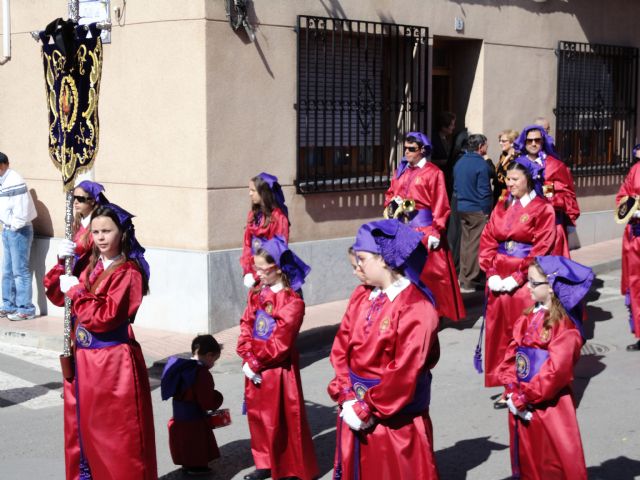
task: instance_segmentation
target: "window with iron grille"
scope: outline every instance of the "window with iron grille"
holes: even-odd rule
[[[385,188],[389,185],[391,173],[402,156],[402,135],[409,130],[426,130],[427,100],[427,48],[428,28],[422,27],[318,17],[298,16],[297,169],[296,183],[298,193],[305,193]]]
[[[557,121],[556,148],[575,176],[588,175],[604,175],[622,173],[628,169],[635,139],[637,88],[638,49],[634,48],[560,41],[558,51],[558,76],[556,113]]]

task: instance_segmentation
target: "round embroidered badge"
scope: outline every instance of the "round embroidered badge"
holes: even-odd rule
[[[353,385],[353,389],[358,400],[363,400],[364,397],[367,390],[366,386],[358,382]]]
[[[268,323],[267,321],[262,314],[259,314],[257,318],[256,319],[255,327],[258,334],[258,335],[263,336],[267,334],[268,330]]]
[[[520,218],[520,222],[523,223],[524,223],[528,222],[529,218],[530,218],[528,214],[523,214]]]
[[[91,345],[92,337],[89,331],[80,325],[76,330],[76,341],[80,346],[84,347],[88,347]]]
[[[523,379],[527,377],[530,371],[530,361],[527,355],[521,352],[517,352],[515,357],[516,373],[519,379]]]

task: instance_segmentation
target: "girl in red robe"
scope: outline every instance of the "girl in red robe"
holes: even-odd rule
[[[408,132],[404,140],[405,156],[398,168],[385,195],[385,210],[390,218],[395,214],[397,218],[408,222],[409,226],[424,234],[422,241],[429,251],[429,257],[424,269],[421,280],[433,293],[439,315],[457,321],[466,316],[452,255],[447,243],[446,226],[451,211],[447,195],[445,180],[442,170],[425,158],[431,151],[431,145],[426,135],[419,132]],[[415,202],[412,211],[399,215],[396,206],[407,200]]]
[[[241,320],[237,351],[243,362],[246,410],[251,438],[251,448],[256,469],[243,478],[250,480],[273,478],[297,477],[302,480],[311,480],[318,475],[318,467],[305,409],[299,367],[299,355],[294,344],[303,320],[305,305],[298,291],[310,269],[290,250],[282,237],[277,236],[269,240],[264,241],[253,257],[254,268],[260,280],[259,284],[250,290],[247,307]]]
[[[505,395],[510,410],[509,425],[513,477],[525,480],[567,479],[586,480],[587,473],[572,391],[573,371],[583,345],[581,301],[588,292],[594,277],[591,269],[560,256],[537,257],[528,272],[528,289],[535,306],[530,308],[517,320],[513,330],[513,336],[499,370],[500,381],[505,387]]]
[[[173,415],[168,424],[170,453],[174,464],[182,466],[185,473],[192,475],[203,475],[212,472],[208,465],[211,460],[221,457],[208,414],[222,406],[223,395],[214,388],[214,382],[210,370],[220,357],[221,349],[218,343],[212,335],[198,335],[192,342],[191,349],[193,357],[189,359],[176,357],[171,357],[164,368],[161,381],[161,395],[163,400],[173,397]]]
[[[499,200],[481,236],[479,252],[479,262],[487,277],[485,321],[486,326],[485,349],[485,387],[501,386],[498,376],[498,368],[504,358],[505,350],[512,337],[513,325],[524,309],[531,305],[531,299],[525,286],[528,267],[536,256],[549,254],[552,250],[555,239],[555,215],[552,205],[543,197],[537,193],[536,189],[540,190],[540,168],[524,157],[519,157],[507,167],[507,185],[510,193],[506,198]],[[495,408],[503,408],[505,402],[497,401]],[[475,366],[482,373],[480,365]]]
[[[253,256],[264,241],[272,238],[277,235],[282,237],[287,243],[289,239],[289,227],[288,210],[285,203],[282,189],[276,176],[263,172],[251,179],[249,183],[249,193],[252,207],[248,214],[244,235],[243,248],[240,259],[240,263],[243,271],[243,282],[248,289],[256,285],[258,278],[253,266]]]
[[[341,409],[338,419],[334,479],[394,479],[417,478],[429,480],[439,478],[433,451],[433,431],[429,413],[431,370],[439,360],[439,346],[437,334],[439,320],[431,294],[419,279],[428,253],[421,240],[422,235],[396,220],[390,219],[362,225],[353,246],[358,263],[367,285],[359,285],[352,295],[332,348],[330,359],[336,375],[328,387],[328,393]]]
[[[58,265],[45,275],[43,282],[47,296],[52,303],[58,306],[64,306],[64,295],[58,288],[59,275],[64,274],[64,263],[66,257],[73,257],[72,273],[78,277],[89,263],[93,247],[93,239],[89,227],[92,212],[100,205],[109,203],[103,193],[104,187],[98,183],[86,180],[79,183],[73,191],[73,198],[74,220],[72,226],[73,240],[61,239],[58,248]],[[80,473],[80,447],[78,433],[76,411],[75,380],[63,382],[65,455],[65,467],[67,480],[78,480]],[[75,342],[75,319],[72,315],[71,339]]]
[[[73,478],[74,472],[68,472],[68,478],[92,479],[96,480],[116,478],[131,479],[157,479],[153,416],[147,370],[140,346],[135,339],[131,326],[143,297],[148,291],[149,266],[144,258],[144,250],[136,240],[130,214],[114,204],[107,204],[98,208],[92,213],[91,228],[94,244],[91,260],[79,277],[63,274],[64,270],[56,266],[49,274],[49,289],[58,299],[64,292],[72,299],[72,313],[76,320],[74,349],[76,409],[72,412],[65,408],[65,416],[74,415],[78,419],[76,436],[79,440],[80,457],[79,476]]]
[[[640,339],[640,212],[636,211],[625,228],[622,244],[622,263],[621,292],[625,297],[630,314],[630,326],[635,338]],[[637,162],[631,169],[622,184],[616,197],[616,204],[619,205],[625,199],[622,197],[640,197],[640,162]],[[640,351],[640,340],[626,347],[628,351]],[[640,144],[633,149],[634,159],[640,157]]]
[[[568,237],[568,227],[575,227],[580,211],[576,196],[574,182],[570,171],[566,165],[558,158],[553,146],[553,141],[542,125],[531,125],[524,128],[514,145],[515,149],[543,167],[543,175],[544,181],[543,194],[550,201],[554,208],[556,217],[556,240],[552,251],[552,255],[562,255],[570,259]],[[540,141],[528,141],[536,139]]]

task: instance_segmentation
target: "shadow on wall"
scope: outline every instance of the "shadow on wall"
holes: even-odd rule
[[[30,193],[33,199],[37,213],[37,217],[33,220],[34,236],[44,241],[33,242],[30,258],[30,268],[34,275],[36,283],[35,294],[35,303],[41,315],[47,315],[47,302],[43,284],[43,279],[48,267],[44,263],[50,244],[50,239],[53,235],[53,225],[50,213],[47,207],[39,198],[35,189],[30,189]]]
[[[635,6],[635,1],[627,1],[627,9],[619,3],[620,7],[618,16],[612,15],[611,6],[606,2],[590,2],[571,0],[494,0],[490,2],[483,0],[450,0],[450,2],[460,5],[461,15],[466,16],[465,5],[479,5],[495,8],[497,14],[505,7],[511,8],[516,7],[540,15],[556,13],[565,13],[576,18],[585,34],[588,43],[607,43],[605,39],[613,29],[621,29],[615,24],[621,20],[625,20],[626,10]]]
[[[338,193],[314,194],[301,196],[306,211],[312,218],[316,222],[377,218],[381,218],[384,205],[384,191],[379,191],[351,192]]]

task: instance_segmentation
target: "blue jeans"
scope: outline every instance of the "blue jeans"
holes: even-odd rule
[[[33,239],[33,225],[27,225],[14,232],[5,228],[2,233],[3,253],[2,292],[2,309],[8,312],[15,312],[29,314],[35,314],[35,308],[32,302],[32,283],[29,265],[30,252]]]

